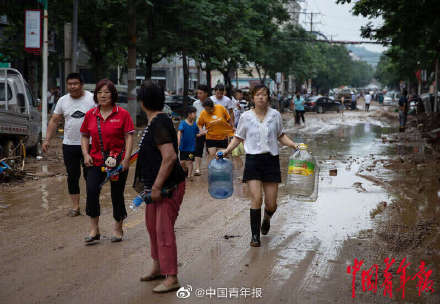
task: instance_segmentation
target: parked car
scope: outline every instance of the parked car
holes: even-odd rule
[[[123,108],[128,111],[128,97],[126,92],[118,92],[118,100],[117,105]],[[144,124],[148,121],[146,115],[141,108],[139,102],[136,102],[137,119],[137,123],[140,124]],[[165,103],[163,110],[163,112],[167,114],[170,118],[172,118],[172,114],[173,112],[170,107],[166,104]]]
[[[168,95],[170,96],[165,96],[165,104],[169,106],[174,113],[178,115],[183,115],[184,113],[185,108],[184,103],[184,96],[180,95]],[[197,99],[191,96],[188,96],[187,106],[188,105],[192,105]]]
[[[425,112],[427,113],[431,113],[433,111],[434,107],[434,94],[425,93],[420,96],[423,102]],[[440,94],[439,95],[440,97]]]
[[[343,107],[339,101],[336,101],[328,97],[322,96],[314,96],[309,98],[305,100],[304,108],[306,112],[311,112],[324,113],[328,111],[335,111],[339,113],[343,108]]]
[[[425,112],[424,104],[422,98],[417,95],[413,95],[411,96],[410,96],[408,101],[409,103],[408,115],[414,115]]]
[[[39,100],[34,98],[31,92],[29,85],[18,70],[10,68],[0,68],[0,145],[2,148],[3,156],[10,156],[15,151],[19,145],[23,144],[30,153],[35,155],[41,153],[41,139],[42,135],[41,131],[42,127],[41,114],[38,110]]]
[[[383,100],[383,104],[384,106],[388,106],[397,105],[397,103],[400,97],[400,94],[396,92],[392,91],[390,91],[386,93]]]

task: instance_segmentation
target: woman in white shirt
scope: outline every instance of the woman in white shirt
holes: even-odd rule
[[[269,90],[265,85],[261,84],[256,86],[252,92],[252,97],[255,104],[255,108],[243,113],[238,125],[234,138],[223,153],[228,154],[242,142],[244,141],[244,148],[246,153],[246,157],[243,181],[248,183],[251,200],[250,218],[252,235],[250,246],[256,247],[260,247],[260,226],[262,235],[268,234],[270,227],[270,220],[277,208],[276,202],[278,189],[278,185],[281,181],[281,173],[280,169],[278,141],[282,144],[296,149],[297,146],[284,132],[282,124],[282,118],[279,112],[270,107],[269,94]],[[263,221],[261,224],[261,208],[263,200],[262,192],[264,192],[265,212]]]

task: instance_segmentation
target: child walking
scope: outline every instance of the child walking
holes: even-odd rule
[[[192,181],[193,173],[193,163],[195,159],[196,141],[196,137],[204,135],[199,133],[199,128],[195,122],[197,109],[192,106],[188,106],[186,113],[186,119],[180,122],[178,129],[178,144],[179,148],[180,160],[182,166],[187,173],[187,176],[190,181]]]

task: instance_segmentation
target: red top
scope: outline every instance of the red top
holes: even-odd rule
[[[125,146],[125,134],[134,132],[135,130],[130,114],[124,109],[118,106],[114,105],[111,114],[104,120],[99,110],[99,106],[92,109],[87,112],[80,130],[82,134],[90,136],[92,139],[90,154],[93,160],[95,166],[100,166],[104,165],[100,143],[97,121],[97,117],[100,117],[101,131],[104,148],[108,153],[115,153],[119,154]],[[121,161],[124,158],[125,150],[121,157]]]

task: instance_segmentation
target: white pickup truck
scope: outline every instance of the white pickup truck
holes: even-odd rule
[[[5,157],[13,156],[18,147],[22,147],[23,144],[30,153],[35,155],[41,153],[41,115],[37,108],[39,100],[35,99],[32,95],[29,85],[24,79],[18,70],[10,68],[0,68],[0,158]]]

